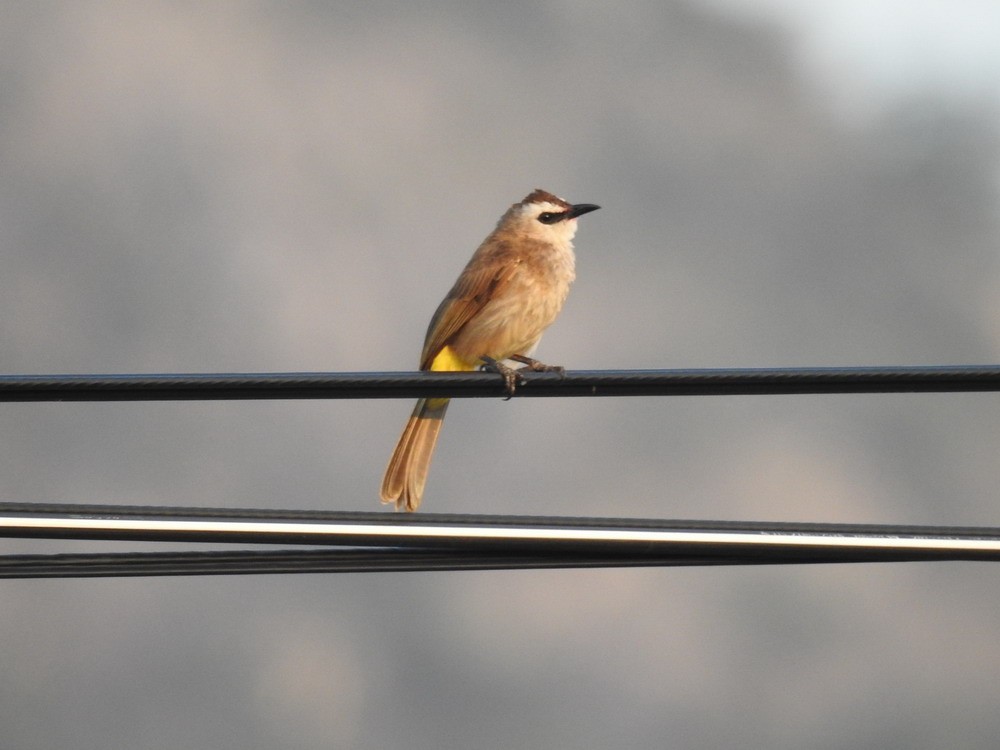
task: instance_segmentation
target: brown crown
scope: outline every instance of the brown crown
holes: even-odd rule
[[[567,209],[571,208],[572,204],[546,191],[540,189],[536,189],[520,202],[523,204],[548,202],[562,207]]]

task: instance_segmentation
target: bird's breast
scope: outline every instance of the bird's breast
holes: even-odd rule
[[[545,252],[535,252],[521,256],[508,282],[467,325],[453,345],[472,357],[487,355],[500,360],[528,351],[535,345],[544,331],[556,318],[561,310],[575,276],[575,261],[571,247],[566,248],[548,247]]]

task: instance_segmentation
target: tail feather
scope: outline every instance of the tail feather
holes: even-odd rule
[[[445,399],[419,399],[406,425],[389,462],[382,482],[380,495],[383,503],[395,503],[398,510],[416,511],[420,504],[432,456],[449,401]]]

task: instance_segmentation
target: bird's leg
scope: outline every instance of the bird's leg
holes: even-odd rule
[[[523,377],[519,374],[518,370],[514,369],[491,357],[485,355],[480,358],[485,364],[480,368],[485,371],[494,372],[500,374],[503,378],[507,395],[505,400],[509,400],[513,396],[517,386],[525,382]]]
[[[561,377],[565,377],[565,368],[561,366],[548,365],[532,358],[523,355],[515,354],[508,359],[525,364],[527,368],[534,372],[555,372]]]

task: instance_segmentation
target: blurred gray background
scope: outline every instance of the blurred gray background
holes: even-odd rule
[[[0,9],[0,371],[7,373],[413,370],[430,313],[503,210],[537,186],[604,209],[580,221],[577,284],[538,356],[573,369],[983,363],[1000,360],[1000,4],[985,2],[675,0],[595,2],[4,2]],[[994,566],[970,563],[729,569],[516,572],[4,582],[0,586],[0,745],[13,750],[71,748],[875,748],[993,747],[1000,732],[1000,583]],[[1000,402],[994,394],[476,401],[452,405],[423,506],[435,512],[1000,525]],[[380,474],[411,406],[401,401],[1,405],[0,500],[375,510]]]

